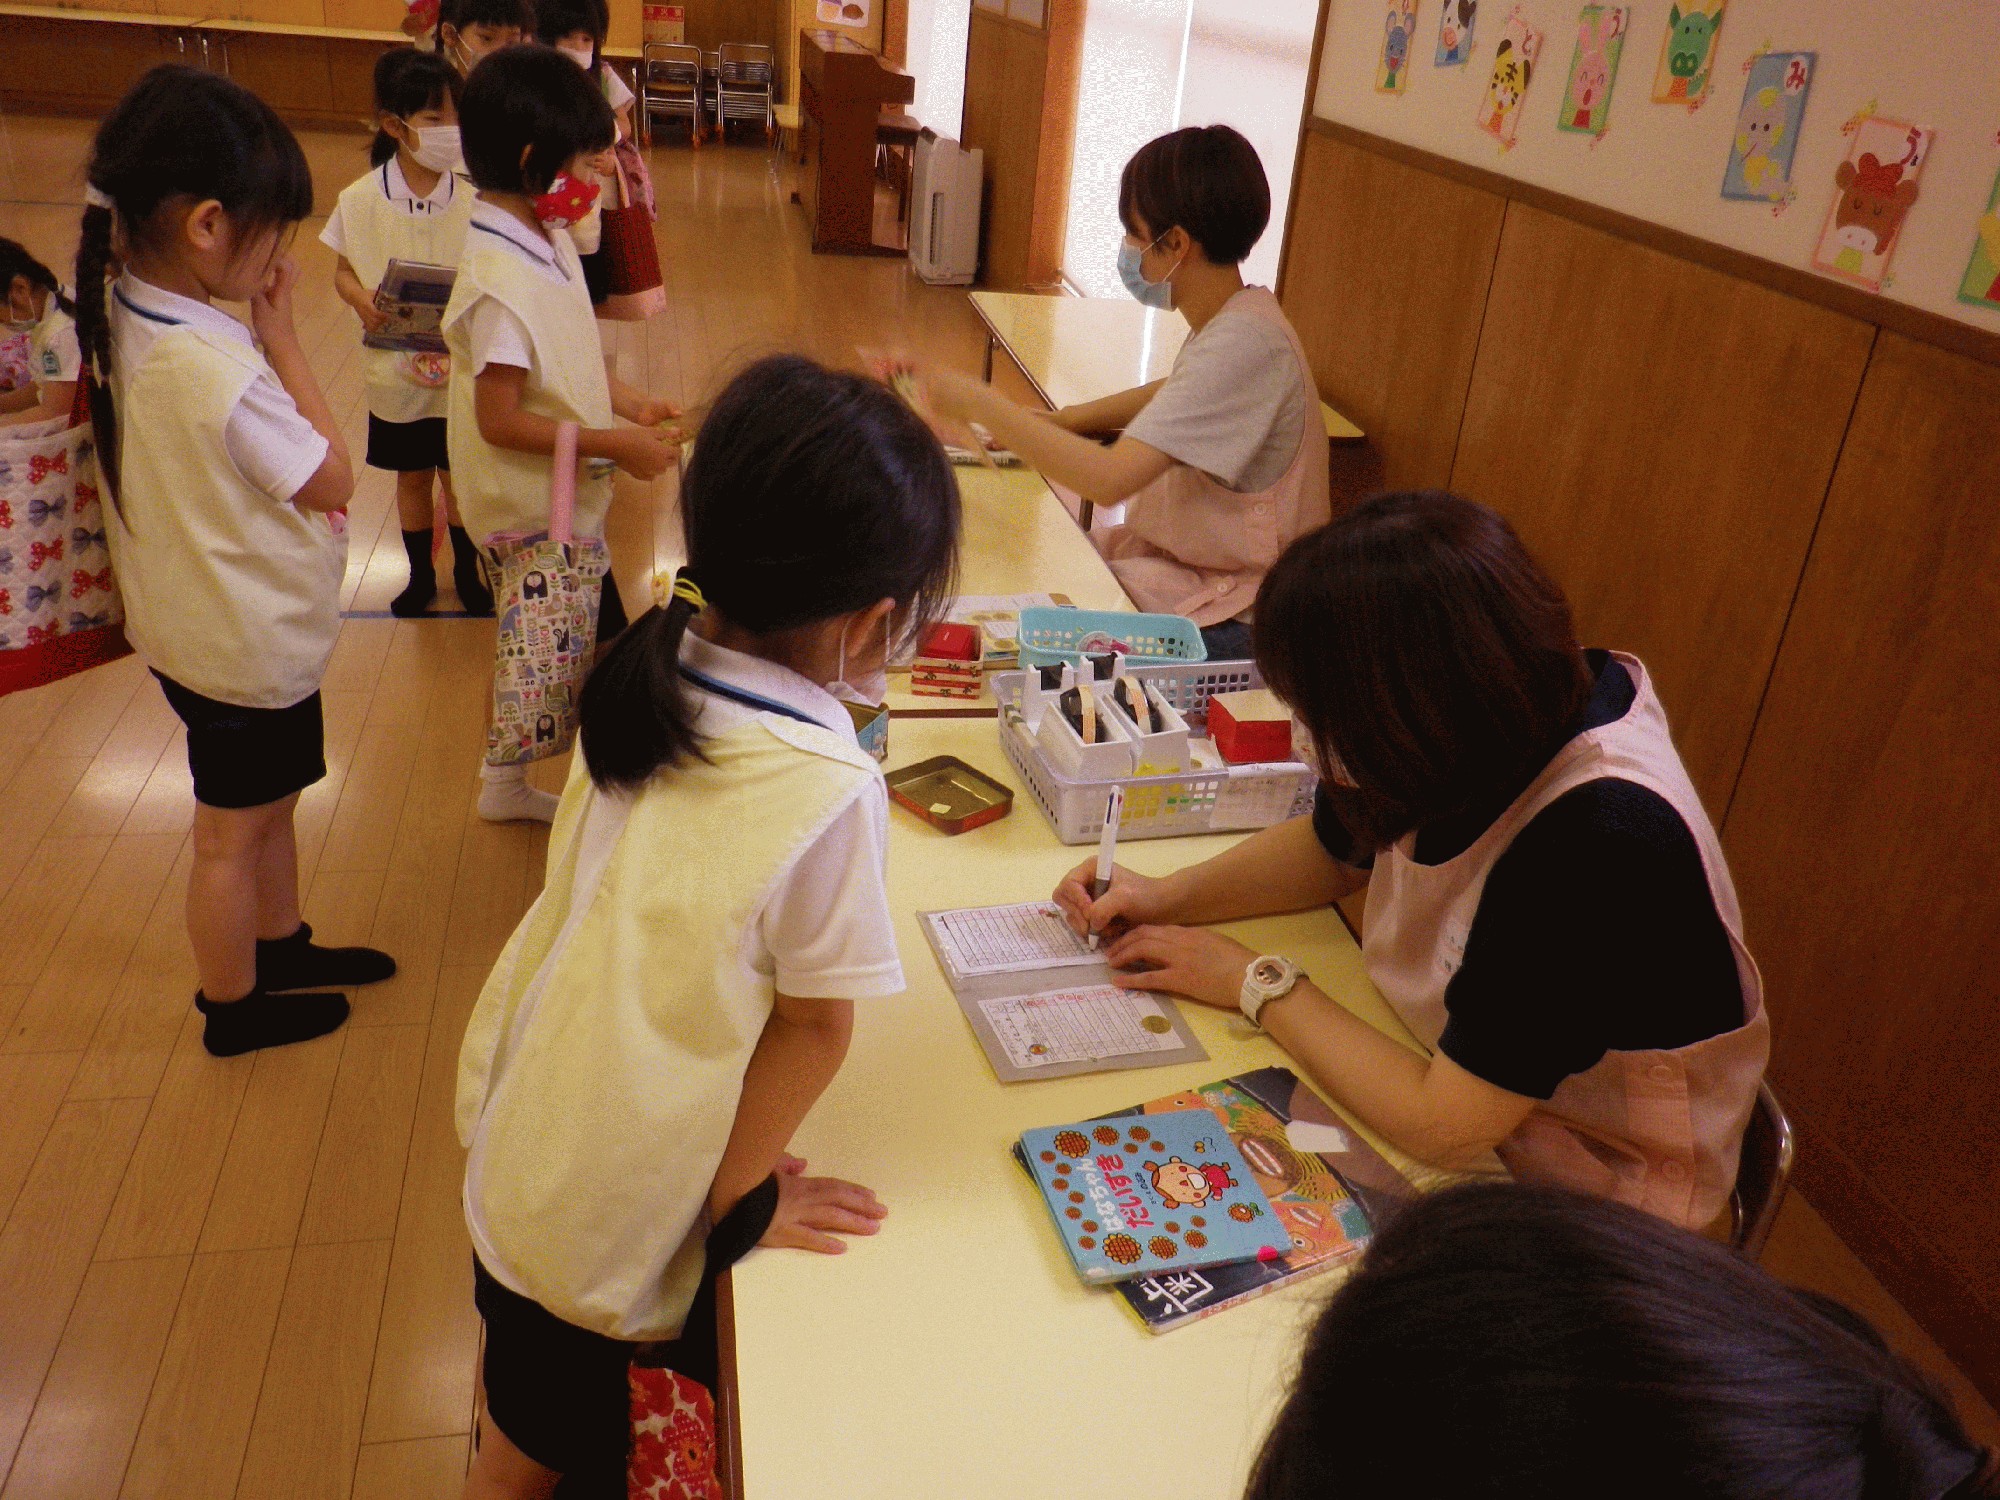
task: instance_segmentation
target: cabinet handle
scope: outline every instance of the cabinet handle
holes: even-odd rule
[[[197,37],[201,48],[202,68],[212,71],[210,52],[210,41],[206,32],[198,32]]]

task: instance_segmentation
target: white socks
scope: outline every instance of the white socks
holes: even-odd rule
[[[526,767],[522,765],[497,766],[485,764],[481,772],[482,785],[477,807],[478,815],[487,822],[533,821],[553,822],[560,798],[530,786],[526,780]]]

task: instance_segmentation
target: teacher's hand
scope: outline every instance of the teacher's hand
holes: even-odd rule
[[[1258,955],[1241,943],[1204,928],[1149,925],[1135,928],[1112,943],[1104,954],[1113,971],[1113,982],[1122,988],[1165,991],[1225,1010],[1238,1009],[1245,972]]]
[[[1096,859],[1085,860],[1067,875],[1052,894],[1070,928],[1082,937],[1094,931],[1107,939],[1137,924],[1163,921],[1172,916],[1165,881],[1114,865],[1110,886],[1103,896],[1093,900],[1091,889],[1096,873]]]

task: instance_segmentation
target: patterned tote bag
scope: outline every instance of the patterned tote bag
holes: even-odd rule
[[[572,746],[577,727],[579,694],[592,660],[603,577],[608,569],[608,552],[603,540],[573,538],[578,425],[561,423],[552,460],[550,523],[546,533],[500,535],[488,543],[496,576],[497,646],[486,760],[491,765],[523,764],[561,754]]]

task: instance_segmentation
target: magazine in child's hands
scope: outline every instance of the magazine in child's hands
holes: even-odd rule
[[[412,353],[443,353],[446,347],[441,331],[441,320],[455,281],[455,269],[420,262],[391,260],[374,297],[375,308],[388,315],[388,322],[362,340],[367,347]]]
[[[1292,1246],[1290,1232],[1274,1211],[1214,1109],[1198,1104],[1193,1108],[1028,1130],[1018,1144],[1079,1275],[1088,1283],[1105,1283],[1172,1269],[1276,1259]]]

